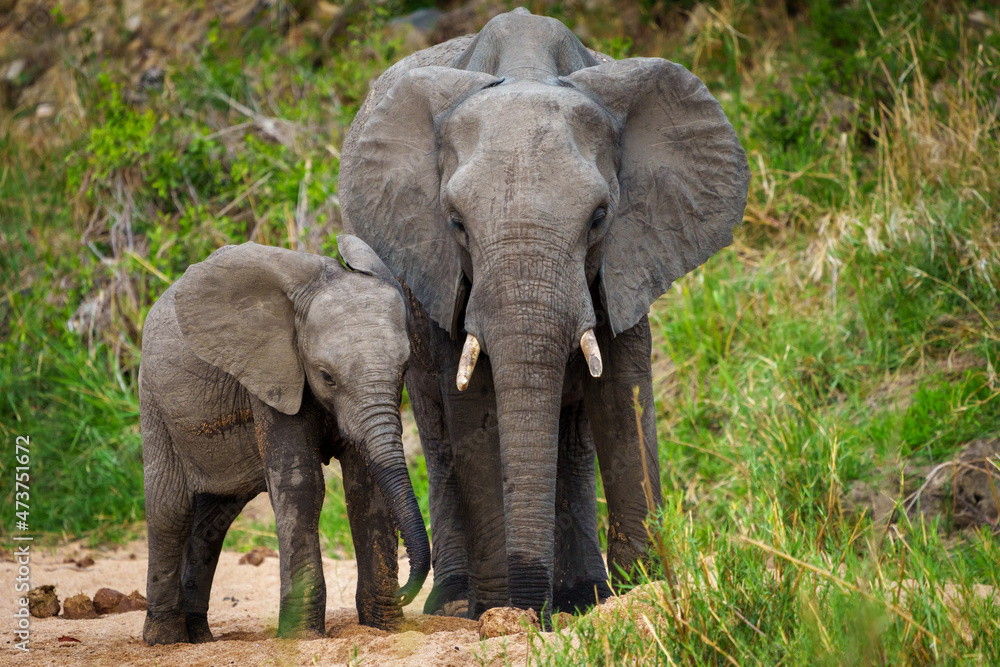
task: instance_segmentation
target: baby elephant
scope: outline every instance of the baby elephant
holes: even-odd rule
[[[431,563],[426,531],[404,462],[399,411],[403,375],[409,355],[405,306],[400,288],[374,251],[354,236],[341,235],[337,241],[348,268],[331,258],[249,243],[224,247],[191,268],[155,303],[146,320],[139,379],[149,551],[146,617],[142,636],[147,644],[211,641],[207,613],[213,576],[227,529],[247,502],[266,489],[276,516],[281,582],[278,636],[322,636],[325,632],[326,593],[317,527],[325,490],[322,464],[337,456],[342,466],[348,513],[357,555],[359,580],[356,597],[360,623],[382,628],[392,626],[423,584]],[[397,591],[397,525],[406,546],[411,568],[408,583]]]

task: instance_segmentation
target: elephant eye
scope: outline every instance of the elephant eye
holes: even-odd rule
[[[449,215],[449,225],[456,234],[458,240],[461,245],[467,248],[469,243],[467,231],[459,213],[456,211],[452,211]]]
[[[337,383],[331,375],[327,371],[323,370],[320,374],[323,381],[332,388],[335,388]]]
[[[591,229],[596,229],[601,225],[606,218],[607,214],[607,210],[605,206],[601,205],[594,210],[591,221]]]

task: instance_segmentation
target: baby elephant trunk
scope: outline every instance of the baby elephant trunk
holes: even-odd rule
[[[400,422],[398,408],[386,407],[366,421],[365,436],[362,440],[361,451],[369,466],[372,477],[383,496],[402,537],[409,561],[410,569],[408,581],[397,593],[401,605],[408,605],[421,589],[430,569],[430,548],[424,523],[408,473],[403,451]]]

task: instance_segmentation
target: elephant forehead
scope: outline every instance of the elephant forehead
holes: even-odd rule
[[[558,148],[572,148],[592,160],[600,147],[611,144],[617,133],[613,116],[593,99],[572,88],[533,82],[516,82],[488,88],[473,96],[453,111],[442,128],[443,139],[461,155],[467,155],[483,144],[518,146],[535,150]]]
[[[447,135],[444,155],[443,196],[449,204],[469,214],[475,209],[487,217],[574,218],[588,215],[601,200],[605,199],[614,180],[616,143],[612,117],[593,101],[575,90],[540,84],[513,84],[489,89],[475,97],[474,103],[462,106],[452,119],[454,132]]]
[[[321,291],[314,297],[306,318],[301,345],[308,354],[336,355],[355,358],[361,362],[372,357],[403,365],[410,354],[406,328],[406,311],[401,297],[395,288],[368,276],[346,276],[344,282],[353,283]]]
[[[595,162],[572,150],[534,150],[535,146],[520,146],[516,145],[483,146],[475,152],[468,162],[458,167],[444,188],[445,200],[466,213],[476,210],[490,217],[551,217],[574,216],[573,208],[592,209],[601,200],[607,197],[609,186],[608,178]]]

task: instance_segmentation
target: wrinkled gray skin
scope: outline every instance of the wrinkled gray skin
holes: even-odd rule
[[[378,80],[353,124],[342,153],[340,195],[347,229],[369,242],[411,294],[411,345],[416,356],[406,379],[428,461],[435,584],[426,612],[468,597],[474,614],[505,604],[536,609],[585,604],[608,593],[596,535],[593,454],[597,450],[609,513],[608,555],[613,585],[646,556],[647,536],[642,523],[650,506],[661,504],[651,379],[648,307],[677,279],[729,244],[745,206],[750,175],[744,150],[719,105],[701,82],[681,66],[661,59],[638,58],[616,61],[587,50],[561,22],[516,10],[493,19],[476,37],[462,37],[417,53],[396,64]],[[466,331],[476,336],[484,352],[466,393],[457,392],[454,379]],[[580,334],[593,327],[604,360],[601,378],[590,377],[579,349]],[[633,406],[633,388],[638,387],[643,448]]]
[[[145,323],[139,383],[149,555],[147,589],[148,609],[142,636],[148,644],[211,641],[207,612],[212,581],[224,537],[231,523],[248,501],[266,489],[275,513],[281,572],[280,636],[324,636],[326,596],[317,526],[325,489],[321,465],[336,456],[342,464],[348,512],[358,560],[359,580],[356,599],[361,623],[389,629],[402,615],[401,607],[416,595],[430,567],[430,547],[404,461],[398,407],[409,352],[404,295],[380,259],[360,239],[342,234],[337,241],[349,271],[334,259],[250,243],[222,248],[191,268],[154,303]],[[397,592],[397,525],[412,563],[410,581]]]

